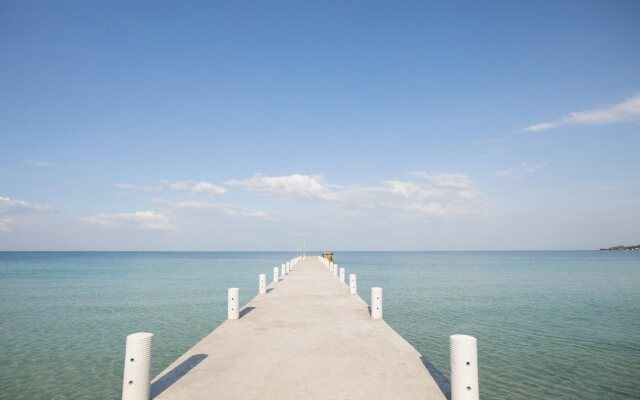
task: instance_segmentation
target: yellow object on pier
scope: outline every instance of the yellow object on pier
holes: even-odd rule
[[[331,252],[323,252],[323,258],[327,259],[328,261],[333,262],[333,253]]]

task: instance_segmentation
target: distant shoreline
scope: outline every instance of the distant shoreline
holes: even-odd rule
[[[606,248],[602,248],[599,250],[604,251],[639,251],[640,249],[640,245],[630,246],[619,245],[614,247]]]

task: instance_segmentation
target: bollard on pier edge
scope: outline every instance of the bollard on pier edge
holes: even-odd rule
[[[259,293],[262,294],[266,294],[266,274],[260,274],[259,277]]]
[[[340,280],[343,283],[345,283],[345,268],[340,268],[339,272]]]
[[[471,336],[458,334],[450,336],[450,352],[451,374],[451,395],[452,400],[479,400],[478,364],[477,357],[477,342],[476,338]]]
[[[148,400],[150,397],[150,385],[151,377],[150,373],[152,350],[153,333],[143,332],[127,335],[126,341],[125,360],[124,366],[122,396],[122,400]]]
[[[281,275],[280,275],[283,280],[285,277],[285,264],[282,264],[281,267]]]
[[[383,292],[382,288],[378,287],[371,287],[371,315],[372,319],[382,319],[383,315]]]
[[[356,274],[350,274],[349,276],[349,280],[350,294],[357,294],[357,285]]]
[[[279,281],[279,269],[278,267],[274,267],[273,272],[273,282],[276,283]]]
[[[233,320],[239,318],[239,288],[228,288],[228,319]]]

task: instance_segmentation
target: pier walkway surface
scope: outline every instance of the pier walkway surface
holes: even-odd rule
[[[237,320],[227,320],[156,377],[152,382],[151,396],[158,399],[369,399],[416,399],[445,400],[444,395],[421,361],[421,355],[404,339],[382,320],[372,320],[367,305],[358,295],[350,294],[348,286],[342,282],[315,257],[308,256],[293,269],[284,279],[270,284],[267,294],[259,294],[245,306]]]

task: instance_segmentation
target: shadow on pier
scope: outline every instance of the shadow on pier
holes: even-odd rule
[[[421,356],[420,359],[422,363],[434,380],[438,386],[441,392],[443,393],[447,400],[451,400],[451,387],[450,380],[443,374],[432,364],[423,356]]]
[[[242,309],[239,314],[239,318],[242,318],[247,315],[255,309],[255,307],[246,307]]]
[[[199,364],[209,356],[206,354],[197,354],[192,356],[151,384],[151,397],[152,399],[158,396]]]

